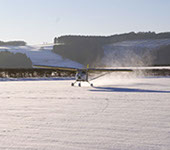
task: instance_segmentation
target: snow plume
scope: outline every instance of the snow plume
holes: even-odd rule
[[[170,39],[155,39],[151,40],[140,40],[124,41],[111,44],[107,45],[104,46],[104,55],[103,62],[105,66],[116,67],[139,67],[143,66],[142,67],[154,64],[154,60],[156,57],[155,53],[160,47],[165,46],[170,44]]]
[[[104,56],[103,61],[102,59],[103,66],[114,68],[124,69],[125,68],[132,69],[138,67],[146,67],[152,65],[153,59],[154,59],[152,53],[152,52],[147,49],[140,49],[136,48],[132,49],[129,47],[121,47],[113,46],[115,47],[109,46],[111,47],[107,46],[109,47],[105,47]],[[122,85],[131,84],[137,81],[139,76],[145,76],[145,72],[138,70],[139,71],[125,72],[116,72],[110,73],[94,81],[94,83],[100,86],[101,85],[117,85],[115,84]]]
[[[129,49],[120,49],[114,50],[106,49],[104,53],[104,57],[102,62],[103,62],[105,66],[114,67],[140,67],[147,66],[151,65],[153,61],[153,57],[151,52],[146,50],[144,50],[140,52],[138,51],[137,53],[135,50]]]
[[[145,47],[140,47],[132,45],[118,45],[114,44],[112,45],[108,45],[104,47],[104,57],[102,60],[103,65],[107,67],[116,68],[127,68],[131,69],[135,67],[145,67],[149,66],[153,64],[154,57],[153,52],[149,49]],[[113,76],[108,78],[112,78],[116,79],[116,82],[119,82],[119,80],[124,82],[123,79],[126,81],[130,81],[133,79],[134,79],[139,76],[145,76],[145,72],[141,71],[136,71],[138,72],[128,72],[126,73],[122,72],[120,73],[116,72],[110,75]],[[113,79],[109,80],[111,81]]]
[[[129,85],[135,83],[138,79],[136,75],[136,73],[132,72],[112,72],[114,73],[110,73],[93,81],[94,86],[106,86],[111,85],[115,86],[119,85],[120,86],[125,85]]]

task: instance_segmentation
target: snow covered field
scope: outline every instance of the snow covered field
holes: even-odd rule
[[[0,82],[0,150],[170,150],[170,78],[161,77],[159,78],[147,77],[149,78],[122,79],[117,77],[107,81],[104,79],[93,81],[96,87],[92,88],[85,84],[81,87],[70,87],[72,80],[32,81],[10,81]]]

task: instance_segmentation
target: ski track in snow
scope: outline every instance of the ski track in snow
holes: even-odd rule
[[[170,146],[170,78],[153,78],[148,78],[124,79],[118,80],[114,79],[109,82],[99,79],[93,82],[96,87],[92,88],[85,84],[81,87],[70,87],[72,80],[32,81],[12,81],[0,82],[0,150],[52,150],[56,149],[63,150],[169,150]]]

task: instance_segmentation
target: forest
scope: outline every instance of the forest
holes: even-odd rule
[[[108,36],[77,36],[71,35],[61,36],[57,38],[54,39],[54,43],[56,44],[53,48],[53,52],[59,54],[64,58],[68,58],[70,59],[78,62],[85,65],[89,64],[92,66],[94,66],[103,58],[104,54],[103,46],[108,44],[112,44],[118,42],[135,40],[139,40],[158,39],[170,39],[170,32],[161,33],[149,32],[139,32],[137,33],[133,32],[129,32],[131,33],[119,34]],[[160,57],[162,57],[162,55],[163,54],[158,54],[161,55]]]
[[[16,54],[6,51],[1,51],[0,54],[0,68],[32,68],[32,63],[30,59],[31,58],[29,58],[24,54],[20,53],[16,53]]]
[[[0,41],[0,46],[25,46],[26,44],[26,42],[22,41],[11,41],[3,42],[5,41]]]

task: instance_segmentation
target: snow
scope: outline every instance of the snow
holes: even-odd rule
[[[160,60],[155,62],[155,60],[156,56],[153,53],[157,51],[160,47],[170,45],[170,39],[157,39],[153,40],[149,39],[151,40],[136,40],[119,42],[107,45],[104,46],[104,56],[102,60],[103,63],[108,66],[143,66],[154,65],[154,64],[158,65],[162,65],[162,63],[160,63]],[[169,64],[169,61],[165,59],[163,64]]]
[[[43,45],[35,45],[33,46],[12,46],[0,47],[0,51],[9,51],[13,53],[22,53],[27,55],[31,60],[34,66],[35,65],[44,65],[55,66],[70,67],[81,68],[84,66],[74,61],[70,61],[72,60],[62,58],[61,56],[54,53],[52,51],[53,46],[47,45],[49,46]]]
[[[170,39],[153,39],[155,40],[149,39],[151,40],[139,40],[125,41],[112,44],[108,45],[112,48],[117,47],[115,48],[119,47],[120,49],[123,48],[127,48],[132,49],[139,48],[137,49],[142,48],[140,49],[144,48],[142,49],[146,48],[151,50],[156,48],[160,48],[162,46],[166,46],[170,44]]]
[[[55,149],[66,150],[169,150],[170,144],[170,77],[142,77],[122,78],[119,76],[112,77],[112,75],[98,79],[93,82],[96,87],[93,88],[84,83],[82,87],[70,87],[72,80],[60,80],[60,79],[44,81],[39,80],[35,81],[12,81],[0,82],[0,150],[51,150]]]

